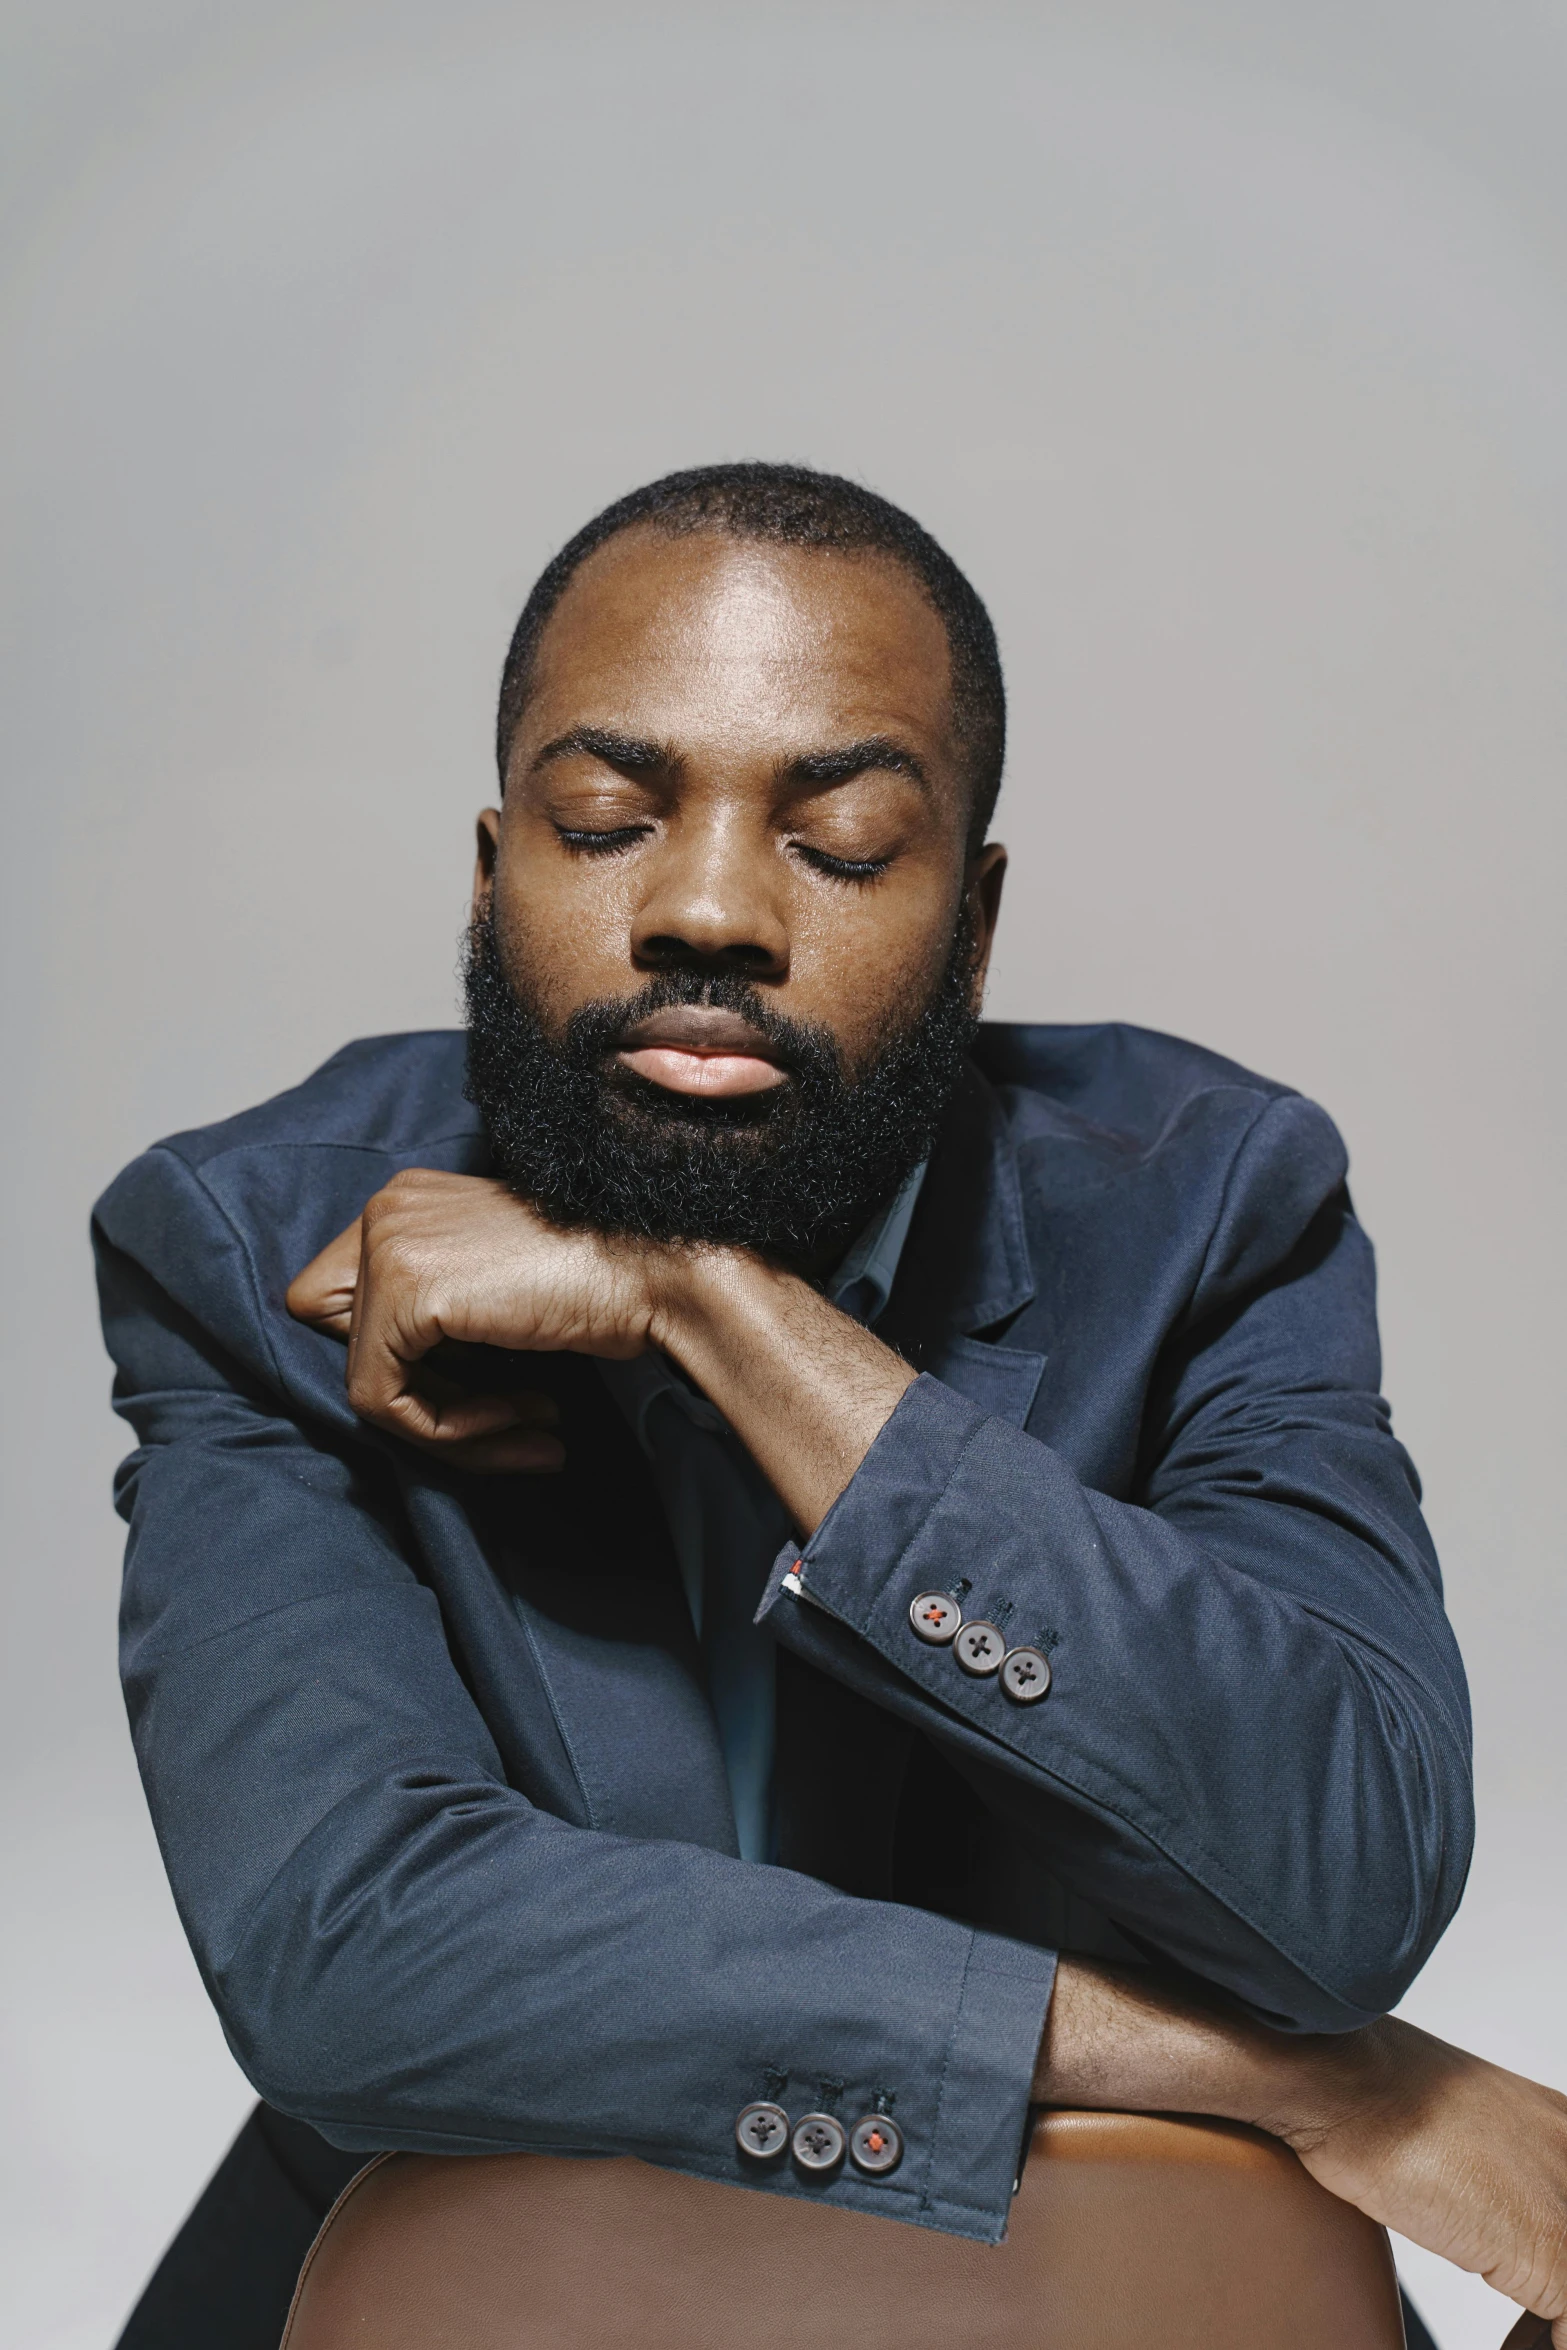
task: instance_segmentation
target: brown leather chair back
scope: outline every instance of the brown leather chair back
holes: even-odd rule
[[[653,2168],[633,2159],[387,2157],[359,2175],[331,2213],[303,2270],[283,2350],[749,2350],[757,2343],[812,2341],[861,2350],[1337,2350],[1404,2350],[1397,2286],[1385,2232],[1316,2185],[1282,2144],[1234,2124],[1060,2111],[1038,2121],[1005,2244],[995,2249],[881,2218]]]

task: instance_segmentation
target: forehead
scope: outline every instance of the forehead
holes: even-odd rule
[[[948,643],[943,623],[913,577],[891,558],[735,539],[709,529],[676,536],[638,526],[600,547],[576,572],[541,635],[521,734],[535,743],[574,723],[601,723],[660,737],[764,735],[818,746],[882,733],[918,739],[915,746],[939,764],[954,762]]]

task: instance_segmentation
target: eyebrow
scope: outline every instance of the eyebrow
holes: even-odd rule
[[[631,737],[609,729],[578,724],[542,747],[530,764],[534,773],[554,761],[577,754],[592,756],[610,765],[635,772],[649,772],[671,768],[677,763],[669,747],[648,739]]]
[[[846,781],[862,773],[880,771],[908,774],[922,789],[929,789],[929,779],[922,761],[909,749],[889,736],[872,736],[838,748],[807,753],[789,761],[783,770],[784,779],[805,784],[828,787]]]
[[[783,763],[780,780],[817,788],[830,788],[863,773],[880,771],[906,774],[923,789],[929,790],[928,774],[917,754],[890,736],[876,735],[834,748],[803,753]],[[670,746],[590,725],[576,725],[543,746],[530,764],[533,773],[567,756],[586,755],[633,774],[667,771],[681,764]]]

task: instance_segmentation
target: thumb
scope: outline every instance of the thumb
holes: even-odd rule
[[[346,1340],[349,1334],[361,1255],[362,1220],[357,1218],[298,1273],[287,1291],[285,1301],[290,1315],[304,1323]]]

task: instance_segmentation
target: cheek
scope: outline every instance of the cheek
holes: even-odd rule
[[[888,1030],[914,1018],[925,1007],[947,963],[957,912],[957,897],[949,888],[933,903],[924,892],[903,903],[873,889],[853,894],[845,890],[842,904],[816,903],[802,911],[795,934],[790,1011],[828,1027],[838,1036],[852,1060],[878,1045]]]
[[[629,919],[623,887],[601,869],[557,866],[546,874],[520,860],[511,872],[498,872],[494,900],[495,927],[503,966],[514,987],[530,1001],[549,1027],[559,1028],[582,1005],[632,993],[636,984],[629,957]]]

